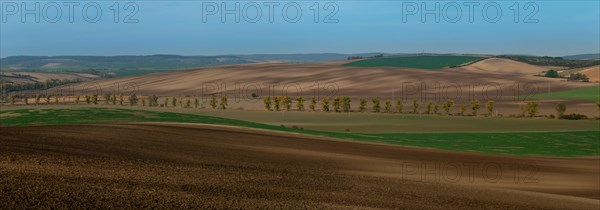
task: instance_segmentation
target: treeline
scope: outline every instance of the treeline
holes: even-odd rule
[[[5,80],[0,80],[0,92],[4,92],[8,93],[16,91],[33,90],[44,90],[68,84],[82,82],[82,80],[78,78],[74,79],[62,79],[64,80],[56,79],[51,79],[44,82],[24,83],[20,84],[16,84],[9,82]]]
[[[352,112],[357,111],[362,113],[370,111],[376,113],[418,114],[458,116],[477,116],[482,108],[482,102],[476,99],[467,104],[456,104],[454,100],[447,100],[443,103],[439,104],[432,101],[422,104],[417,100],[413,100],[409,107],[405,106],[402,100],[387,100],[383,101],[376,97],[371,99],[363,98],[359,99],[359,105],[357,110],[352,110],[350,97],[340,97],[330,98],[326,97],[320,100],[313,96],[308,103],[308,111],[317,111],[330,112]],[[305,98],[300,96],[295,98],[287,96],[263,97],[264,110],[271,111],[305,111]],[[521,115],[511,117],[539,117],[539,102],[526,102],[518,105],[521,111]],[[565,103],[558,103],[555,108],[557,115],[543,116],[548,118],[569,119],[573,120],[582,119],[587,119],[587,115],[575,114],[565,115],[566,107]],[[496,116],[495,111],[495,102],[492,100],[487,100],[484,104],[484,116]],[[600,110],[600,102],[596,102],[599,112]]]
[[[579,68],[592,66],[596,65],[600,65],[600,60],[572,60],[564,59],[560,57],[551,57],[545,56],[543,57],[525,56],[503,55],[496,57],[509,59],[530,64],[534,65],[545,66],[556,66],[572,68]]]

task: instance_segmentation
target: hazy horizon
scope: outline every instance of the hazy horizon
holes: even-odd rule
[[[482,1],[478,2],[428,1],[335,1],[331,2],[315,1],[254,2],[242,1],[134,1],[130,3],[113,1],[48,2],[44,1],[3,1],[1,10],[0,53],[1,58],[19,55],[43,56],[78,55],[100,56],[169,54],[186,55],[301,54],[320,53],[335,53],[352,54],[366,52],[415,52],[477,54],[520,54],[545,56],[560,56],[600,52],[600,2],[596,1],[547,1],[529,3],[518,1]]]

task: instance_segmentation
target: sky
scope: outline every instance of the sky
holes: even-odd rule
[[[60,55],[140,55],[163,54],[197,55],[256,54],[312,53],[365,53],[369,52],[406,53],[420,52],[441,53],[519,54],[558,56],[600,52],[600,1],[467,1],[369,1],[365,0],[325,1],[320,0],[284,1],[201,1],[188,0],[178,1],[67,1],[10,1],[2,0],[0,12],[0,57],[23,55],[55,56]]]

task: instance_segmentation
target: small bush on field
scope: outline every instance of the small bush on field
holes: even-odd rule
[[[587,119],[589,118],[585,115],[581,114],[577,114],[573,113],[574,114],[567,114],[560,117],[560,119],[571,120],[582,120]]]

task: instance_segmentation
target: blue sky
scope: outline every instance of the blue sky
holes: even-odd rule
[[[264,2],[236,1],[136,1],[129,5],[119,0],[119,16],[115,24],[115,1],[105,0],[86,5],[87,1],[73,7],[73,22],[69,20],[69,7],[60,2],[51,5],[48,1],[1,1],[0,57],[18,55],[137,55],[160,54],[206,55],[272,53],[307,53],[418,52],[459,53],[526,54],[559,56],[574,54],[600,52],[600,1],[539,1],[529,4],[523,1],[484,1],[474,8],[473,22],[469,20],[470,8],[461,1],[333,1],[329,4],[325,1],[274,1],[280,4],[273,7],[273,22],[269,21],[269,8]],[[240,22],[235,22],[233,14],[226,15],[226,21],[222,22],[220,12],[224,10],[223,3],[230,11],[239,2]],[[421,12],[426,9],[433,10],[433,14],[425,15],[426,20],[422,21]],[[128,20],[138,20],[127,24],[125,19],[135,8],[137,12]],[[34,10],[31,14],[25,14],[26,20],[21,20],[23,9]],[[294,23],[298,5],[302,16]],[[335,10],[337,11],[326,24],[324,19]],[[93,23],[97,10],[101,10],[102,15]],[[318,22],[314,22],[316,7],[319,11]],[[40,3],[39,11],[34,11],[35,3]],[[81,14],[87,11],[89,22]],[[440,22],[435,22],[435,13],[440,17]],[[260,9],[260,18],[256,19],[258,11],[257,5]],[[36,15],[40,17],[40,23],[35,22]],[[516,7],[519,14],[515,23]],[[291,21],[284,19],[284,12]],[[435,11],[436,2],[440,9]],[[498,7],[502,14],[497,16]],[[61,11],[61,16],[57,16],[57,11]],[[482,13],[487,13],[487,21]]]

